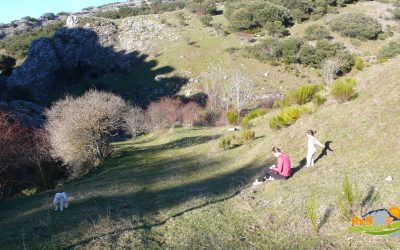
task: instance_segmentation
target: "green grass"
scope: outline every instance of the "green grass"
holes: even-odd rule
[[[182,249],[361,249],[396,249],[399,245],[392,238],[347,232],[350,222],[344,222],[338,209],[334,207],[336,191],[341,188],[344,172],[348,172],[351,181],[358,184],[362,199],[366,199],[371,189],[378,198],[370,207],[376,209],[400,206],[399,144],[400,130],[399,98],[400,90],[398,83],[400,59],[396,58],[384,64],[376,64],[356,73],[358,98],[342,105],[323,103],[313,115],[302,116],[290,127],[274,132],[267,124],[273,112],[251,120],[256,139],[244,145],[233,145],[227,150],[219,150],[219,138],[226,136],[240,137],[240,132],[228,133],[226,128],[182,128],[154,133],[131,140],[112,143],[115,150],[110,159],[103,163],[97,171],[64,186],[64,190],[70,195],[70,207],[62,213],[53,211],[52,202],[55,191],[50,191],[27,197],[16,197],[0,204],[0,249],[51,249],[55,248],[78,249],[155,249],[159,248]],[[160,56],[151,56],[133,72],[96,79],[91,82],[103,82],[109,88],[129,99],[141,85],[168,87],[167,82],[152,81],[157,74],[171,74],[189,71],[204,81],[203,73],[216,66],[230,71],[239,71],[256,82],[259,93],[280,89],[285,92],[303,84],[320,80],[315,71],[297,66],[288,70],[283,66],[276,67],[226,52],[228,48],[245,46],[234,33],[224,37],[208,35],[209,28],[204,28],[194,14],[186,26],[178,29],[177,36],[195,41],[198,46],[188,46],[183,38],[160,45]],[[278,144],[291,157],[294,176],[286,181],[269,182],[255,188],[250,186],[260,169],[274,163],[269,150]],[[321,142],[331,141],[332,152],[318,160],[314,168],[300,168],[306,154],[306,141],[305,132],[309,129],[316,129]],[[311,232],[307,224],[306,199],[313,193],[318,193],[318,235]],[[343,8],[341,12],[364,11],[384,4],[376,2],[363,2]],[[365,54],[374,53],[388,41],[363,42],[357,49]],[[321,20],[293,26],[290,31],[294,34],[311,23],[324,22]],[[73,85],[69,91],[78,95],[84,90],[81,85]],[[304,79],[294,76],[292,71],[299,69],[310,78]],[[225,23],[223,16],[215,16],[213,23]],[[174,24],[172,12],[161,15]],[[335,39],[348,44],[350,40],[333,35]],[[395,179],[391,183],[383,181],[389,174]],[[184,87],[196,89],[197,82]],[[329,14],[325,19],[330,20],[334,15]],[[268,78],[262,75],[269,71]]]
[[[182,128],[141,137],[134,140],[114,143],[115,153],[96,172],[79,180],[65,185],[64,190],[71,195],[70,207],[62,213],[52,211],[53,190],[29,197],[15,198],[0,204],[0,244],[4,249],[33,248],[53,247],[98,249],[122,247],[143,249],[148,248],[235,248],[312,249],[326,247],[353,249],[366,248],[370,249],[395,248],[399,246],[392,238],[349,233],[347,229],[349,223],[341,220],[340,212],[334,207],[335,193],[342,185],[343,173],[347,171],[352,182],[358,184],[362,199],[366,199],[372,187],[378,198],[372,205],[373,209],[386,208],[399,205],[398,143],[400,118],[398,112],[400,88],[396,82],[396,75],[400,74],[399,59],[371,67],[359,73],[359,97],[345,105],[322,105],[314,115],[302,117],[290,127],[277,131],[269,129],[267,123],[271,113],[253,120],[256,138],[253,142],[223,151],[218,148],[218,138],[226,133],[227,128]],[[286,181],[269,182],[255,188],[249,187],[260,169],[271,164],[270,149],[276,144],[291,156],[294,176]],[[306,156],[306,144],[305,131],[311,128],[317,129],[320,142],[332,141],[331,147],[334,151],[321,158],[313,168],[299,169],[299,163]],[[313,192],[318,192],[318,235],[310,232],[305,211],[305,199]],[[395,180],[391,183],[383,181],[389,174]],[[378,72],[392,72],[383,78]]]

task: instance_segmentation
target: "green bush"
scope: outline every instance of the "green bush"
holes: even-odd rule
[[[247,143],[255,139],[255,132],[249,129],[245,129],[247,128],[241,130],[241,138]]]
[[[331,57],[334,57],[338,52],[339,51],[343,50],[343,48],[340,44],[336,43],[331,43],[327,40],[318,40],[315,47],[311,46],[312,45],[307,44],[300,50],[299,54],[299,58],[301,63],[315,68],[319,68],[324,60]]]
[[[47,25],[41,28],[34,29],[30,31],[21,33],[10,37],[5,38],[0,41],[0,49],[4,49],[8,54],[18,59],[24,58],[27,54],[27,52],[32,41],[41,37],[48,37],[52,36],[55,31],[59,28],[63,26],[63,22],[57,20],[57,22]]]
[[[205,0],[207,1],[201,0],[192,0],[192,1],[187,3],[186,6],[186,7],[189,11],[194,13],[198,13],[202,15],[215,15],[217,12],[217,8],[215,2],[210,0]]]
[[[299,62],[298,55],[301,48],[303,44],[303,40],[301,38],[291,37],[289,38],[283,39],[280,44],[280,52],[281,58],[283,62],[290,63],[295,63]]]
[[[202,15],[204,16],[200,16],[199,19],[202,24],[207,27],[210,27],[211,25],[211,23],[213,19],[214,18],[210,15]]]
[[[219,141],[219,145],[218,143],[220,149],[225,150],[229,149],[229,148],[231,144],[231,138],[229,137],[221,137]]]
[[[301,105],[305,104],[311,101],[316,94],[316,93],[322,89],[322,87],[321,85],[311,84],[307,84],[297,88],[293,91],[290,94],[290,96],[292,103],[297,103],[295,104]]]
[[[307,27],[304,32],[304,37],[305,39],[310,41],[314,40],[327,39],[330,37],[330,34],[328,30],[325,26],[316,24],[315,24]]]
[[[249,125],[247,125],[249,121],[258,117],[262,116],[266,114],[266,111],[264,109],[260,108],[253,110],[242,119],[241,124],[242,127],[246,127]]]
[[[238,112],[234,110],[229,110],[228,112],[227,110],[226,117],[227,119],[230,124],[233,125],[237,123],[238,119]]]
[[[5,55],[0,54],[0,74],[3,73],[7,74],[11,72],[16,63],[16,59],[12,57]]]
[[[376,39],[381,32],[382,34],[382,27],[380,23],[374,19],[368,16],[363,14],[353,13],[349,13],[341,16],[333,20],[330,24],[332,30],[339,32],[343,36],[349,37],[353,37],[361,40]]]
[[[293,24],[293,19],[289,10],[283,6],[266,1],[264,2],[258,1],[260,2],[238,2],[227,4],[224,14],[228,21],[230,26],[232,29],[241,31],[257,27],[263,27],[274,22],[274,26],[279,24],[275,22],[279,22],[282,26],[287,27]]]
[[[317,105],[321,105],[325,103],[327,101],[326,97],[325,97],[319,93],[318,93],[315,95],[314,96],[312,100],[313,103]]]
[[[287,107],[282,109],[274,116],[270,119],[269,124],[272,129],[278,129],[289,126],[295,122],[300,116],[300,111],[298,107],[294,106],[290,107]]]
[[[392,41],[390,42],[385,46],[379,50],[378,54],[378,58],[380,59],[384,58],[385,59],[392,58],[400,54],[400,40],[396,41]]]
[[[283,108],[287,107],[291,105],[291,101],[290,96],[287,95],[285,98],[277,99],[274,101],[273,108]]]
[[[299,108],[301,114],[312,114],[316,112],[317,110],[317,108],[315,104],[313,103],[306,103],[308,104],[301,105]]]
[[[287,36],[290,34],[289,32],[283,24],[279,21],[276,21],[272,22],[268,22],[264,27],[270,36],[271,35],[277,37],[282,37]]]
[[[165,12],[169,12],[182,9],[186,6],[184,1],[176,1],[174,2],[157,2],[150,5],[143,4],[138,7],[122,7],[117,10],[111,10],[99,12],[94,15],[98,17],[113,19],[118,19],[133,16],[164,13]]]
[[[360,71],[364,69],[365,65],[363,59],[359,57],[355,57],[355,62],[353,68],[357,70],[361,70]]]
[[[330,90],[330,94],[339,102],[343,102],[351,100],[355,95],[356,94],[355,90],[356,84],[357,84],[355,79],[351,78],[347,78],[343,79],[338,79],[334,81],[332,85]]]

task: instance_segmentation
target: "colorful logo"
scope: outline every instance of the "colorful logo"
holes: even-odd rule
[[[351,222],[352,226],[349,229],[350,232],[355,232],[366,233],[372,235],[388,235],[394,237],[400,237],[400,209],[396,207],[393,207],[388,209],[382,209],[371,211],[367,213],[361,217],[353,216]]]

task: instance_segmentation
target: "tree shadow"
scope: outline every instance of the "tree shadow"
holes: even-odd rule
[[[82,241],[72,245],[63,247],[71,248],[84,243],[100,236],[92,232],[87,231],[88,236],[82,237],[76,228],[86,224],[88,231],[94,225],[101,223],[101,218],[107,218],[112,221],[129,220],[134,215],[140,220],[133,222],[133,226],[110,228],[112,229],[103,235],[111,235],[126,230],[149,229],[155,226],[164,224],[170,219],[175,218],[195,209],[232,198],[240,192],[260,170],[267,163],[263,162],[253,162],[228,172],[212,174],[207,178],[191,182],[182,182],[178,185],[168,186],[162,189],[152,188],[151,183],[160,182],[170,177],[152,173],[148,177],[143,173],[149,170],[144,167],[134,178],[123,173],[119,175],[118,184],[124,186],[127,181],[135,182],[142,178],[144,184],[141,188],[120,194],[94,195],[81,199],[71,200],[70,207],[62,213],[52,212],[51,199],[52,192],[43,193],[35,197],[35,203],[18,210],[14,216],[7,216],[0,224],[4,230],[2,234],[3,238],[0,242],[3,245],[15,244],[21,236],[16,236],[12,234],[23,229],[25,243],[29,246],[41,246],[42,242],[50,241],[55,237],[66,234],[70,237],[79,237]],[[83,184],[88,181],[82,181],[69,186],[67,192],[76,195],[82,192],[82,187],[89,187]],[[206,164],[206,172],[215,170],[221,162],[216,161]],[[20,203],[16,200],[10,202],[5,206],[0,207],[0,211],[9,211],[10,206],[16,206]],[[103,183],[102,177],[109,177],[110,173],[103,176],[95,175],[96,183]],[[199,165],[194,165],[187,174],[194,174],[199,170]],[[181,164],[185,166],[189,159],[185,159]],[[93,190],[87,191],[96,194]],[[68,242],[76,242],[69,239]],[[178,171],[181,167],[177,167]],[[172,171],[167,173],[170,175]]]
[[[105,47],[101,45],[97,33],[89,29],[79,28],[59,28],[51,38],[40,38],[32,42],[26,59],[21,66],[14,69],[7,81],[10,86],[19,85],[30,90],[39,102],[43,105],[47,105],[65,95],[81,95],[87,90],[92,88],[110,91],[116,93],[140,106],[147,106],[151,101],[158,100],[164,96],[171,96],[179,92],[180,88],[188,82],[187,78],[176,75],[170,77],[164,76],[176,70],[172,67],[166,66],[157,68],[158,62],[154,60],[148,60],[148,55],[136,51],[128,52],[124,50],[117,51],[112,47]]]
[[[378,200],[379,196],[379,195],[376,191],[375,187],[374,186],[370,186],[368,189],[367,193],[363,199],[362,200],[360,204],[363,211],[361,211],[361,215],[362,214],[364,210],[365,211],[371,208],[376,201]]]
[[[325,156],[328,156],[328,151],[334,152],[333,151],[330,147],[330,146],[332,143],[332,141],[326,141],[324,145],[325,145],[325,146],[321,152],[318,156],[314,161],[314,163],[316,163]]]
[[[325,210],[323,215],[319,223],[318,222],[317,231],[318,233],[319,231],[327,222],[331,215],[333,210],[333,207],[330,203],[329,205]]]

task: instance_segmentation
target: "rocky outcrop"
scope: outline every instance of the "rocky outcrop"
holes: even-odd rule
[[[33,127],[38,128],[44,125],[44,119],[43,114],[44,108],[34,103],[20,100],[8,102],[0,102],[0,110],[8,111],[9,112],[16,116],[16,117],[23,127]]]
[[[59,81],[59,77],[64,75],[72,69],[76,73],[94,72],[99,73],[125,71],[129,71],[140,60],[135,53],[116,52],[112,47],[103,47],[96,32],[91,29],[83,28],[77,28],[73,29],[61,28],[55,32],[52,38],[41,38],[34,41],[29,49],[27,58],[22,65],[14,70],[7,81],[8,87],[19,86],[23,86],[31,90],[32,94],[39,99],[46,97],[47,91]]]

